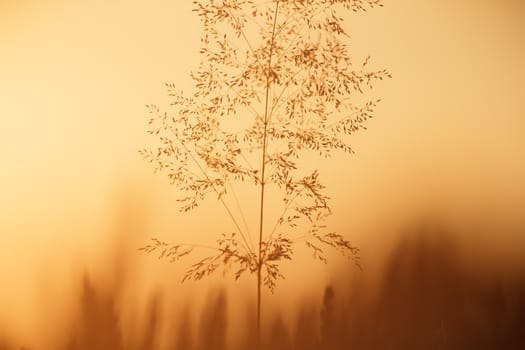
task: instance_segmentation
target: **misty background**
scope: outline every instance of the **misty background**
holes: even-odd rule
[[[214,227],[228,227],[221,212],[210,202],[197,212],[183,216],[177,212],[176,191],[163,175],[154,175],[150,166],[136,152],[154,141],[146,135],[147,103],[166,105],[165,81],[189,87],[189,73],[198,58],[200,25],[191,11],[191,2],[156,1],[72,1],[0,0],[0,246],[0,329],[21,339],[36,328],[40,338],[57,336],[42,316],[53,312],[68,315],[69,291],[78,288],[77,280],[86,271],[99,276],[109,286],[120,268],[131,271],[134,288],[126,293],[128,300],[139,299],[156,288],[177,286],[173,304],[191,292],[205,299],[206,291],[221,283],[221,278],[196,285],[178,285],[181,268],[141,255],[136,249],[152,236],[176,240],[191,233],[198,240],[214,239]],[[462,245],[462,259],[479,263],[481,268],[522,269],[525,240],[525,137],[525,107],[522,101],[525,94],[525,5],[517,0],[495,1],[384,0],[385,7],[347,17],[351,49],[358,61],[371,54],[374,67],[388,68],[394,78],[375,86],[370,96],[383,99],[367,129],[352,139],[356,156],[320,162],[322,180],[328,187],[334,213],[329,224],[362,249],[365,279],[382,272],[380,263],[395,246],[401,232],[420,223],[435,222],[448,226]],[[277,289],[275,297],[264,296],[273,306],[299,304],[298,295],[322,299],[324,285],[333,282],[336,270],[347,263],[336,257],[329,266],[315,264],[303,253],[284,270],[288,277]],[[251,279],[245,279],[231,289],[250,302]],[[304,279],[304,270],[311,276],[300,291],[294,285]],[[127,263],[116,263],[119,253]]]

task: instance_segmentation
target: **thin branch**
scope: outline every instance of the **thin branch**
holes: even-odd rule
[[[255,249],[250,231],[245,216],[244,212],[236,194],[235,190],[232,184],[230,183],[229,183],[234,199],[234,200],[239,211],[244,225],[246,230],[249,242],[253,252]]]
[[[245,100],[242,95],[231,86],[223,79],[219,76],[220,77],[216,77],[216,79],[227,87],[237,95],[241,100]],[[259,115],[258,114],[258,113],[252,106],[250,102],[249,104],[247,100],[246,103],[241,105],[244,107],[255,116]]]
[[[239,233],[244,243],[245,247],[244,247],[249,253],[253,253],[249,246],[244,234],[239,224],[235,218],[232,212],[216,188],[212,183],[211,185],[213,189],[219,197],[221,203],[227,212],[229,216],[233,222]],[[209,176],[186,145],[173,130],[172,131],[176,138],[197,166],[201,171],[207,180],[210,180]]]
[[[236,17],[232,15],[229,11],[225,11],[237,22],[237,24],[239,27],[239,31],[241,34],[241,35],[245,41],[249,48],[252,53],[256,59],[259,66],[260,66],[263,70],[264,66],[260,61],[256,54],[254,49],[246,35],[242,29],[242,27],[240,23]]]
[[[265,237],[265,240],[271,239],[273,234],[274,234],[279,227],[280,226],[279,221],[282,219],[284,219],[284,215],[287,213],[290,208],[291,204],[295,203],[295,199],[303,192],[304,188],[301,188],[301,190],[296,192],[294,196],[288,200],[286,205],[281,213],[274,226],[274,227],[270,233],[270,234]]]

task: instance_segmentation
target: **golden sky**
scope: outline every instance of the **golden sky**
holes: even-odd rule
[[[68,272],[69,266],[92,260],[99,248],[114,242],[107,236],[114,225],[121,193],[127,191],[152,215],[144,230],[165,233],[181,229],[193,220],[176,216],[175,193],[137,154],[137,150],[153,142],[146,134],[147,103],[166,105],[164,82],[175,82],[185,87],[198,55],[199,24],[191,11],[190,1],[144,0],[122,1],[0,0],[0,237],[0,280],[12,282],[0,291],[0,311],[3,300],[13,310],[33,307],[24,301],[33,296],[40,272],[49,270]],[[361,58],[371,53],[374,65],[387,68],[394,78],[377,85],[372,95],[383,99],[368,130],[355,138],[356,156],[330,164],[324,173],[334,204],[334,224],[339,229],[355,232],[359,242],[381,238],[363,235],[392,221],[401,222],[432,208],[479,217],[489,213],[503,220],[517,220],[525,203],[525,65],[525,4],[518,0],[426,0],[384,0],[386,7],[348,18],[352,46]],[[510,241],[523,237],[506,237]]]

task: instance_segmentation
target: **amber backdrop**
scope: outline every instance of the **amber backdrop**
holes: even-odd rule
[[[67,300],[68,289],[83,270],[104,274],[114,269],[113,252],[132,256],[133,264],[161,271],[147,278],[150,284],[174,283],[178,278],[174,268],[139,255],[133,250],[151,236],[206,240],[214,232],[203,223],[224,223],[222,213],[209,204],[200,212],[183,218],[176,213],[174,190],[141,159],[136,151],[154,141],[145,134],[146,103],[167,104],[163,82],[174,82],[188,87],[188,73],[197,60],[199,23],[191,13],[190,1],[116,1],[0,0],[0,323],[5,331],[27,338],[27,330],[36,330],[40,338],[54,332],[41,316],[63,304],[46,301]],[[357,60],[371,53],[375,66],[388,68],[394,78],[377,86],[372,95],[384,99],[368,129],[353,139],[357,154],[346,160],[325,164],[324,179],[333,197],[334,216],[330,224],[364,248],[364,259],[372,266],[371,248],[386,249],[397,228],[425,216],[440,217],[458,225],[509,226],[493,235],[466,238],[476,245],[498,247],[502,261],[514,261],[525,243],[521,213],[525,205],[525,42],[525,6],[522,1],[384,0],[386,7],[348,18],[348,27]],[[292,277],[278,290],[276,300],[285,300],[299,293],[292,282],[306,269],[319,275],[319,281],[308,279],[305,289],[331,279],[329,267],[309,265],[306,258],[287,271]],[[139,274],[127,277],[139,285],[147,279]]]

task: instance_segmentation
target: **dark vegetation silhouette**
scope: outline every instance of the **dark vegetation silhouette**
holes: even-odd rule
[[[208,298],[208,302],[201,316],[201,322],[198,334],[199,334],[198,341],[199,345],[198,350],[223,350],[227,349],[226,339],[227,323],[226,307],[227,299],[224,291],[219,291],[215,297]]]
[[[464,253],[452,238],[454,233],[437,226],[424,226],[404,233],[384,264],[377,288],[357,279],[350,290],[343,289],[337,281],[351,280],[356,276],[348,267],[337,273],[333,284],[319,291],[319,298],[304,301],[291,322],[285,322],[283,316],[277,311],[268,317],[269,325],[264,332],[261,347],[265,349],[337,350],[348,349],[372,350],[381,349],[508,349],[517,350],[525,348],[525,273],[502,271],[488,272],[489,263],[471,266],[461,258]],[[203,309],[197,313],[189,308],[173,313],[173,321],[167,316],[166,299],[159,294],[153,293],[144,313],[133,323],[141,326],[133,331],[125,327],[129,317],[139,317],[135,314],[124,314],[119,306],[123,291],[130,287],[130,279],[120,279],[110,287],[101,285],[96,278],[85,274],[78,292],[78,311],[63,330],[63,345],[54,346],[53,350],[92,349],[104,350],[135,349],[183,350],[222,349],[242,350],[253,349],[257,340],[254,321],[255,309],[245,308],[251,312],[235,339],[228,338],[229,323],[226,311],[228,303],[239,301],[229,299],[225,290],[210,292]],[[0,339],[0,349],[22,349],[11,342]],[[28,349],[43,348],[27,341]]]
[[[172,334],[177,334],[175,344],[172,349],[194,349],[192,329],[190,321],[189,310],[185,309],[182,314],[180,318],[180,324],[177,330]]]
[[[155,105],[147,105],[152,115],[149,133],[156,136],[159,146],[139,151],[144,158],[155,165],[156,171],[163,171],[182,194],[180,201],[182,213],[197,207],[201,201],[210,196],[217,199],[232,222],[232,232],[220,232],[215,246],[206,247],[215,253],[193,262],[182,280],[199,280],[221,268],[232,269],[236,279],[247,273],[255,275],[257,295],[257,331],[260,335],[261,305],[261,285],[273,291],[279,278],[283,278],[279,263],[293,258],[294,244],[300,242],[310,249],[314,258],[326,262],[325,248],[330,247],[350,256],[359,266],[358,249],[340,234],[327,229],[323,222],[332,213],[321,180],[321,170],[300,163],[301,157],[315,155],[328,158],[335,152],[354,153],[347,138],[365,127],[379,101],[362,97],[371,89],[374,82],[391,76],[386,70],[369,68],[370,56],[359,62],[351,56],[346,41],[349,37],[343,25],[343,13],[364,11],[381,5],[379,0],[276,0],[268,1],[234,0],[222,1],[193,1],[195,12],[203,24],[200,65],[190,74],[194,84],[192,93],[184,93],[171,83],[167,84],[173,110],[163,111]],[[141,250],[158,253],[160,257],[175,261],[193,252],[199,246],[153,240]],[[251,186],[259,192],[253,200],[258,222],[248,224],[243,209],[249,205],[239,203],[235,187],[240,183]],[[269,202],[271,192],[278,195],[282,203]],[[272,215],[268,208],[281,205],[280,214]]]
[[[83,281],[83,286],[79,302],[80,308],[79,315],[79,319],[75,322],[75,326],[72,330],[71,338],[68,342],[67,349],[72,350],[105,349],[112,349],[119,350],[123,349],[122,336],[119,324],[116,306],[116,299],[118,298],[119,286],[107,293],[95,287],[86,275]]]

